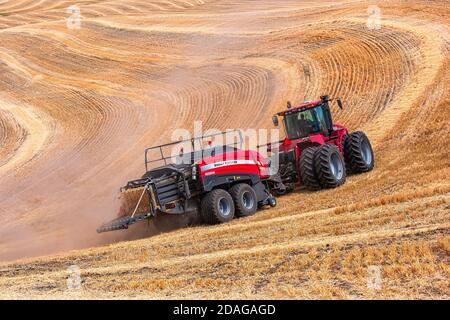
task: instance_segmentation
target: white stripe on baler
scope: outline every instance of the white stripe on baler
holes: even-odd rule
[[[202,166],[201,169],[202,171],[206,171],[217,168],[227,166],[240,165],[251,164],[249,165],[257,164],[255,161],[251,160],[227,160],[229,161],[225,161],[217,162],[215,163]]]

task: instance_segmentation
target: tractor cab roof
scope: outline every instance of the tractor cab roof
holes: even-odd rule
[[[285,116],[285,115],[299,112],[303,111],[307,109],[313,108],[323,103],[323,101],[322,100],[318,100],[316,101],[310,102],[306,102],[296,107],[291,108],[281,112],[277,113],[278,116]]]

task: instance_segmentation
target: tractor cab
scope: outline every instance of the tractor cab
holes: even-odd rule
[[[320,98],[322,99],[312,102],[306,102],[299,106],[293,108],[289,102],[288,105],[288,109],[275,115],[273,119],[275,126],[279,126],[278,117],[283,117],[283,123],[287,139],[291,140],[296,140],[309,137],[311,135],[320,134],[328,137],[333,132],[333,123],[329,105],[329,101],[327,95]],[[342,103],[339,99],[338,102],[339,106],[342,107]]]

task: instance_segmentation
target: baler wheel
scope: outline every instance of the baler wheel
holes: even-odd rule
[[[258,204],[257,197],[255,190],[249,185],[245,183],[241,183],[234,186],[230,189],[230,193],[234,201],[236,212],[236,216],[241,217],[249,216],[255,214],[258,208]]]
[[[316,173],[315,164],[315,154],[319,149],[319,147],[311,147],[304,150],[301,155],[300,160],[299,166],[301,179],[304,186],[311,190],[318,190],[322,188],[320,184]]]
[[[367,136],[362,131],[358,131],[344,137],[343,141],[344,151],[344,155],[346,163],[347,168],[354,173],[359,173],[371,171],[374,167],[374,154],[369,140]]]
[[[206,194],[202,200],[201,205],[201,212],[202,220],[206,223],[211,225],[216,224],[223,223],[231,221],[234,217],[235,213],[235,208],[233,200],[230,194],[226,191],[222,189],[215,189]]]
[[[315,166],[318,179],[320,183],[323,188],[335,188],[345,183],[346,179],[346,169],[343,157],[336,145],[330,145],[326,144],[321,146],[315,154]]]

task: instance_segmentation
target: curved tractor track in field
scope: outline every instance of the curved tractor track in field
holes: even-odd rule
[[[74,1],[0,1],[0,259],[6,261],[83,248],[94,248],[0,266],[0,297],[48,296],[97,297],[320,298],[431,297],[448,298],[450,213],[449,110],[449,11],[444,1],[392,1],[380,5],[382,24],[379,30],[367,29],[368,3],[361,1],[325,1],[263,0],[259,1],[209,0],[89,0],[75,1],[82,18],[80,29],[69,29],[66,20],[72,13],[67,11]],[[143,148],[168,141],[175,128],[192,129],[194,121],[203,120],[203,128],[271,128],[271,115],[285,107],[287,99],[297,103],[324,95],[344,97],[345,110],[333,107],[335,121],[346,125],[351,131],[364,130],[373,143],[377,160],[375,171],[350,177],[345,185],[332,191],[308,192],[301,190],[279,199],[279,207],[217,227],[198,226],[144,238],[185,223],[168,221],[166,226],[138,226],[124,233],[98,236],[94,231],[99,224],[114,217],[117,211],[117,189],[127,181],[143,174]],[[66,268],[76,263],[82,270],[84,292],[65,291]],[[384,284],[379,291],[367,288],[368,266],[380,266]],[[142,240],[97,246],[144,236]]]

